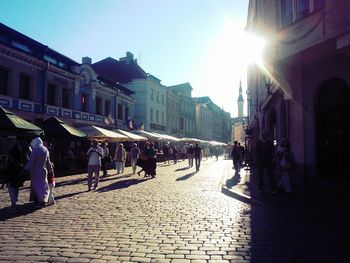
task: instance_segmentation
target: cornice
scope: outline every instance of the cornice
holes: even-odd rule
[[[48,71],[69,79],[69,80],[73,80],[75,79],[75,75],[65,70],[61,69],[54,65],[50,64],[48,64],[48,62],[43,61],[32,56],[26,54],[7,47],[3,45],[0,44],[0,54],[6,57],[11,60],[14,60],[20,63],[23,63],[35,68],[35,69],[43,71],[47,70]]]

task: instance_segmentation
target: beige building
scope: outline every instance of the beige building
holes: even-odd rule
[[[167,89],[167,98],[166,96],[167,104],[166,110],[167,112],[167,134],[177,137],[181,136],[180,135],[180,98],[176,93],[169,89]]]
[[[212,140],[213,136],[213,113],[207,106],[207,105],[200,104],[196,104],[196,137],[200,139],[207,140]]]

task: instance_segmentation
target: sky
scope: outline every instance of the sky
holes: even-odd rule
[[[231,117],[237,117],[237,101],[239,84],[241,79],[246,109],[246,65],[248,61],[247,57],[253,47],[247,41],[244,31],[246,24],[249,0],[0,0],[0,22],[44,44],[79,63],[82,57],[87,56],[92,58],[93,63],[108,57],[118,59],[125,56],[127,51],[133,53],[139,64],[145,71],[160,79],[163,85],[168,86],[189,82],[193,88],[192,97],[208,96],[219,106],[231,113]]]

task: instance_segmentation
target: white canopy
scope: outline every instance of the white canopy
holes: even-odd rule
[[[138,130],[131,132],[145,137],[152,140],[159,140],[160,138],[160,136],[158,134],[142,130]]]
[[[135,141],[145,141],[149,140],[145,137],[123,130],[119,129],[115,129],[117,130],[113,130],[113,131],[121,134],[126,136],[130,138],[130,140]]]
[[[155,132],[153,133],[157,135],[161,138],[159,139],[170,141],[180,141],[180,139],[176,138],[176,137],[165,134],[162,134],[156,133]]]
[[[185,142],[195,142],[202,143],[205,141],[196,138],[184,137],[182,138],[181,138],[178,140]]]
[[[102,128],[92,125],[91,126],[87,126],[81,127],[78,129],[80,130],[87,134],[89,139],[94,139],[102,141],[117,142],[129,141],[130,140],[127,136]]]

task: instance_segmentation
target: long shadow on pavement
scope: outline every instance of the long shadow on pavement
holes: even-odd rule
[[[235,173],[231,178],[227,179],[226,184],[227,187],[230,188],[231,188],[239,183],[240,183],[241,179],[241,175],[239,173]]]
[[[177,171],[175,172],[180,171],[187,170],[191,168],[189,165],[188,167],[185,167],[174,170]]]
[[[150,180],[150,178],[143,178],[141,179],[130,179],[118,181],[111,184],[107,186],[102,187],[97,190],[97,192],[106,192],[108,191],[120,189],[129,187],[130,186],[138,184],[148,180]]]
[[[189,179],[191,177],[197,173],[195,172],[191,172],[193,173],[190,173],[176,179],[176,181],[180,181]]]
[[[17,211],[10,211],[9,207],[7,207],[0,209],[0,221],[4,221],[9,219],[14,218],[32,213],[36,210],[38,210],[34,207],[33,203],[26,203],[22,205],[17,205],[16,210]]]

